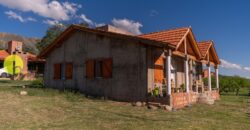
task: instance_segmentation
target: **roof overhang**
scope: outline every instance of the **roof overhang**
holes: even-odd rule
[[[214,46],[214,42],[211,40],[209,41],[205,41],[207,42],[211,43],[210,44],[206,51],[205,55],[202,56],[202,62],[207,64],[208,63],[207,58],[210,51],[213,53],[211,54],[215,60],[214,63],[215,61],[214,65],[216,65],[221,64],[218,54]],[[210,60],[209,62],[211,62]]]
[[[69,27],[63,32],[50,44],[44,49],[41,52],[38,56],[40,58],[46,58],[50,52],[54,50],[56,48],[60,46],[63,42],[63,41],[73,34],[73,33],[77,31],[81,31],[90,33],[97,34],[105,36],[118,38],[126,40],[130,40],[143,44],[151,46],[162,47],[164,48],[175,49],[175,46],[172,45],[165,42],[161,42],[153,40],[151,40],[135,36],[128,35],[124,34],[117,33],[104,31],[102,30],[93,29],[85,27],[78,25],[72,25]]]
[[[183,37],[179,42],[176,47],[176,52],[180,46],[187,37],[190,36],[192,42],[194,46],[193,45],[196,54],[197,54],[196,60],[197,59],[201,59],[202,57],[202,56],[198,47],[196,39],[192,31],[192,30],[191,26]]]

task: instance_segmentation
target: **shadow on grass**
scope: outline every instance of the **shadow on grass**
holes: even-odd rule
[[[250,117],[250,113],[246,113],[248,117]]]
[[[0,80],[0,83],[10,83],[10,81],[6,80]]]
[[[129,114],[124,114],[119,112],[118,114],[118,112],[114,112],[102,110],[95,108],[90,108],[93,110],[98,111],[104,113],[108,113],[114,115],[123,117],[133,119],[145,121],[152,121],[156,122],[161,121],[173,121],[173,118],[169,119],[153,119],[149,117],[150,118],[138,116]]]

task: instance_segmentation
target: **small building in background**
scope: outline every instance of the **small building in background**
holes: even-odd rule
[[[0,69],[3,69],[4,67],[4,62],[5,58],[9,56],[10,55],[14,55],[14,54],[19,56],[22,58],[24,66],[21,72],[21,74],[25,76],[23,77],[26,79],[34,79],[35,76],[42,75],[44,71],[44,68],[45,60],[37,58],[38,57],[34,54],[27,52],[23,52],[23,43],[18,41],[9,41],[8,44],[8,48],[5,50],[0,50]],[[6,75],[5,73],[1,73],[0,76],[1,77],[5,77]]]

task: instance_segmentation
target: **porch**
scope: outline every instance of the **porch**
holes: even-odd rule
[[[212,46],[208,47],[205,55],[199,58],[192,50],[190,43],[184,40],[183,45],[184,43],[183,49],[178,50],[164,49],[155,49],[151,50],[150,55],[153,59],[151,65],[152,69],[149,69],[148,74],[148,92],[147,103],[157,103],[163,105],[168,105],[176,109],[182,108],[191,104],[200,103],[213,104],[215,100],[219,100],[220,97],[219,92],[219,63],[216,59],[214,50],[210,50]],[[215,72],[214,76],[216,81],[212,87],[211,78],[211,70],[213,66]],[[207,69],[207,76],[204,78],[203,71]],[[204,84],[203,79],[207,78],[208,80],[206,84]]]

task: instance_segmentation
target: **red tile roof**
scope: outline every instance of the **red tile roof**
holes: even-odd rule
[[[5,58],[5,57],[9,56],[9,53],[5,50],[0,50],[0,60],[4,60]]]
[[[148,39],[157,41],[169,43],[175,46],[177,46],[177,45],[182,39],[188,31],[191,28],[189,27],[183,27],[185,28],[180,28],[168,30],[157,32],[155,32],[147,34],[139,35],[139,37]]]
[[[34,62],[44,62],[46,60],[38,58],[36,55],[29,53],[27,53],[28,60]]]
[[[198,42],[198,47],[203,58],[204,57],[205,57],[209,49],[212,44],[212,41],[204,41],[202,42]]]
[[[29,61],[36,62],[44,62],[45,60],[37,58],[37,56],[33,54],[29,53],[27,53],[27,57]],[[10,55],[6,50],[0,50],[0,60],[2,60],[3,61],[6,57]]]

